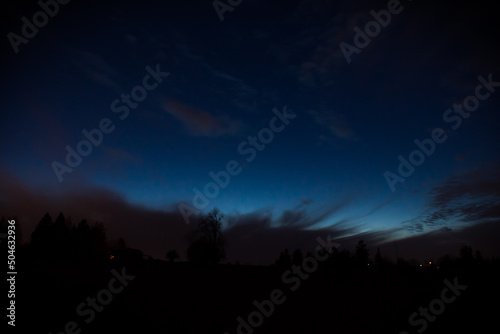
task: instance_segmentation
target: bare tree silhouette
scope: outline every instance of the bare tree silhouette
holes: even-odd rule
[[[298,265],[302,265],[303,259],[303,254],[300,248],[297,249],[296,248],[292,255],[292,263]]]
[[[363,240],[359,240],[357,247],[356,245],[355,256],[355,261],[357,262],[359,266],[363,267],[368,265],[369,261],[369,252],[366,245]]]
[[[207,214],[201,217],[198,228],[194,233],[195,237],[188,248],[187,253],[188,258],[191,262],[199,264],[214,264],[225,258],[225,254],[226,242],[222,235],[222,222],[223,216],[217,208],[215,208]]]

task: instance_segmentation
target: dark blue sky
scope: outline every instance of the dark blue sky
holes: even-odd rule
[[[4,28],[1,99],[2,103],[0,155],[2,187],[0,213],[22,217],[28,232],[47,210],[54,216],[61,210],[70,215],[117,224],[116,208],[121,205],[143,211],[145,220],[131,233],[133,223],[110,227],[112,237],[140,234],[142,229],[155,236],[132,239],[130,244],[161,255],[160,237],[180,245],[182,227],[163,235],[167,221],[151,228],[154,215],[171,215],[180,218],[179,203],[194,207],[195,188],[202,192],[211,180],[209,173],[225,170],[228,162],[235,160],[241,170],[201,211],[218,207],[227,216],[226,231],[237,239],[237,224],[292,241],[306,237],[286,238],[287,233],[337,231],[339,237],[371,237],[377,242],[446,231],[454,242],[481,242],[484,233],[468,241],[459,230],[499,221],[499,136],[500,68],[498,60],[499,27],[490,2],[473,3],[418,1],[385,2],[323,1],[318,0],[276,1],[243,0],[234,10],[225,12],[221,21],[211,1],[123,1],[106,3],[74,0],[65,5],[27,42],[12,46],[8,33],[22,34],[23,16],[31,20],[40,7],[35,2],[11,5]],[[53,161],[66,165],[67,145],[76,150],[79,142],[86,139],[81,131],[98,128],[103,119],[109,119],[113,132],[102,134],[102,142],[69,173],[56,174]],[[387,183],[387,171],[398,175],[399,155],[408,160],[416,147],[415,138],[435,147],[429,156],[414,152],[413,161],[425,160],[403,182]],[[356,31],[375,19],[371,13],[394,9],[389,23],[372,33],[369,44],[346,57],[340,46],[343,41],[353,48],[364,43]],[[285,107],[292,116],[280,132],[264,130]],[[254,160],[248,161],[249,136],[260,135],[266,140],[273,134],[264,148],[256,143]],[[139,96],[148,93],[139,103],[127,106],[122,94]],[[470,115],[453,107],[468,98]],[[118,205],[102,205],[92,199],[101,197]],[[169,75],[145,78],[157,69]],[[442,143],[429,144],[434,132]],[[91,204],[68,203],[72,199]],[[281,128],[282,120],[272,123]]]

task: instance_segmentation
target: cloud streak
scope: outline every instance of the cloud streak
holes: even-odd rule
[[[188,131],[188,133],[194,136],[217,137],[225,135],[234,135],[239,131],[240,127],[238,122],[230,120],[226,117],[216,117],[205,111],[181,103],[172,99],[167,99],[164,103],[164,107],[165,111],[173,116],[185,126]]]
[[[414,237],[393,241],[396,230],[383,230],[360,233],[357,226],[346,224],[343,220],[326,227],[314,228],[320,222],[334,218],[346,204],[341,201],[328,209],[307,211],[304,205],[284,211],[275,217],[268,211],[262,210],[246,214],[225,215],[226,223],[223,232],[228,244],[228,261],[235,262],[267,265],[273,263],[284,248],[294,249],[300,248],[304,251],[312,249],[318,236],[331,235],[345,249],[352,251],[359,240],[363,239],[374,255],[375,247],[380,247],[383,255],[395,258],[394,246],[397,242],[399,256],[410,257],[438,256],[447,252],[454,254],[462,244],[469,244],[487,254],[498,254],[498,221],[479,224],[455,231],[448,228],[430,233],[423,233]],[[187,246],[186,238],[192,226],[187,226],[175,205],[162,211],[147,208],[132,204],[116,193],[107,189],[71,184],[57,192],[27,187],[10,173],[0,169],[0,216],[15,217],[21,228],[22,242],[29,242],[32,230],[47,211],[54,218],[61,211],[76,224],[82,219],[104,222],[109,240],[115,240],[122,236],[130,247],[141,249],[146,254],[163,259],[166,251],[172,248],[176,249],[184,260]]]
[[[479,170],[471,171],[450,177],[445,181],[435,186],[432,190],[428,192],[429,199],[427,213],[403,223],[411,230],[416,231],[423,231],[424,227],[433,227],[447,224],[452,221],[471,224],[500,219],[500,164],[493,164]]]
[[[314,110],[308,110],[308,113],[311,114],[316,124],[323,127],[327,128],[336,138],[344,140],[352,140],[357,138],[353,130],[351,130],[347,123],[344,119],[343,115],[330,111],[323,112],[319,112]]]

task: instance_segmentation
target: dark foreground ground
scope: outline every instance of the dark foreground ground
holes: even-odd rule
[[[157,260],[84,262],[76,263],[32,263],[27,259],[19,270],[16,288],[16,331],[24,333],[228,333],[399,333],[406,330],[410,333],[465,333],[488,333],[497,331],[496,318],[500,309],[498,305],[500,294],[498,265],[492,264],[422,268],[406,266],[372,267],[361,270],[324,263],[306,279],[298,279],[284,282],[282,276],[286,268],[233,265],[218,265],[210,267],[194,267],[187,263],[169,263]],[[430,321],[421,316],[416,316],[417,325],[411,326],[408,321],[410,315],[442,296],[442,290],[447,287],[443,280],[447,279],[453,284],[456,277],[459,284],[468,286],[449,304],[444,303],[444,311]],[[281,289],[280,305],[267,306],[268,317],[253,313],[257,328],[239,326],[238,316],[248,321],[249,314],[257,310],[252,301],[270,300],[271,291]],[[113,268],[120,274],[123,269],[127,276],[125,287],[115,294],[100,291],[108,289],[111,279],[116,292],[122,285],[114,279]],[[77,312],[77,307],[98,295],[104,303],[109,295],[112,299],[97,312],[86,304]],[[447,291],[444,298],[453,299],[453,292]],[[439,310],[440,303],[436,301],[432,305]]]

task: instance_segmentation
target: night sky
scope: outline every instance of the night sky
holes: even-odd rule
[[[499,106],[500,100],[499,23],[492,2],[380,1],[344,1],[298,0],[286,1],[234,0],[214,8],[212,1],[72,1],[62,5],[31,38],[22,38],[23,16],[33,23],[33,15],[42,9],[35,1],[7,4],[2,33],[0,148],[0,215],[17,217],[26,243],[35,225],[47,211],[54,218],[61,211],[75,223],[82,219],[104,222],[110,239],[123,237],[129,245],[161,259],[170,247],[184,253],[186,232],[197,225],[196,215],[218,207],[225,216],[224,232],[228,241],[228,260],[259,264],[273,262],[284,247],[312,247],[317,236],[332,234],[346,249],[362,238],[372,250],[378,246],[388,257],[407,256],[419,258],[457,251],[459,246],[467,243],[489,255],[500,255],[496,239],[500,215]],[[83,152],[68,159],[68,149]]]

